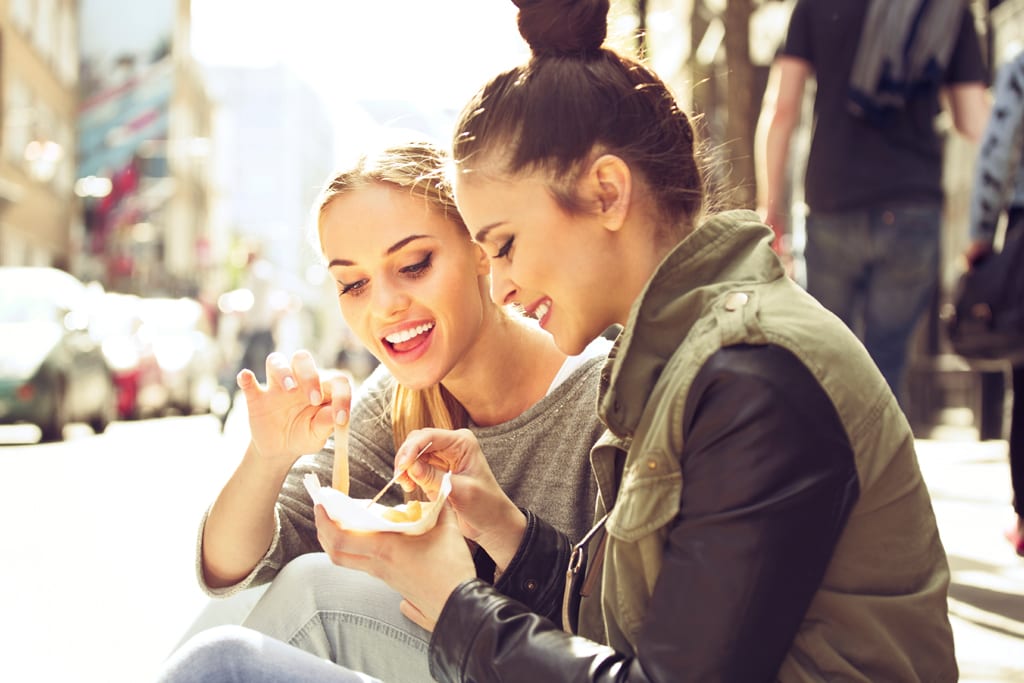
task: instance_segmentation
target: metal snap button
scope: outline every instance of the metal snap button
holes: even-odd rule
[[[729,311],[734,311],[746,305],[749,300],[749,295],[743,292],[734,292],[729,294],[725,303],[725,309]]]

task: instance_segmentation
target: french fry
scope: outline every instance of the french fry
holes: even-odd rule
[[[350,486],[349,463],[349,429],[347,425],[343,427],[336,426],[334,432],[334,438],[335,446],[332,479],[332,487],[348,495]]]

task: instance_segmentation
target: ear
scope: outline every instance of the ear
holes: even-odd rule
[[[631,171],[626,162],[616,155],[604,154],[597,158],[591,165],[583,181],[584,185],[583,190],[584,197],[599,207],[599,217],[606,230],[618,231],[625,221],[631,201],[632,183]]]
[[[476,260],[476,271],[478,275],[490,275],[490,260],[481,245],[473,240],[472,246],[475,250]]]

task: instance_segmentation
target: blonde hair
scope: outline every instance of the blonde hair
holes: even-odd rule
[[[412,196],[422,198],[428,206],[465,231],[468,240],[469,231],[456,208],[446,171],[447,155],[437,146],[428,142],[413,142],[386,147],[378,151],[361,156],[352,167],[334,175],[326,185],[320,196],[316,218],[317,235],[321,252],[323,252],[323,215],[330,202],[340,195],[376,183],[407,189]],[[468,425],[468,412],[440,383],[424,389],[412,389],[395,382],[391,408],[392,431],[396,449],[411,431],[423,427],[458,429]]]

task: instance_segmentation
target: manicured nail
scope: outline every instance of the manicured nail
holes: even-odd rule
[[[284,377],[283,384],[284,388],[289,391],[295,389],[297,385],[296,381],[290,376]]]
[[[309,396],[311,405],[319,405],[322,400],[322,396],[320,392],[314,389]]]
[[[345,425],[348,419],[348,415],[346,411],[342,409],[337,412],[335,416],[335,420],[336,424],[341,425]]]

